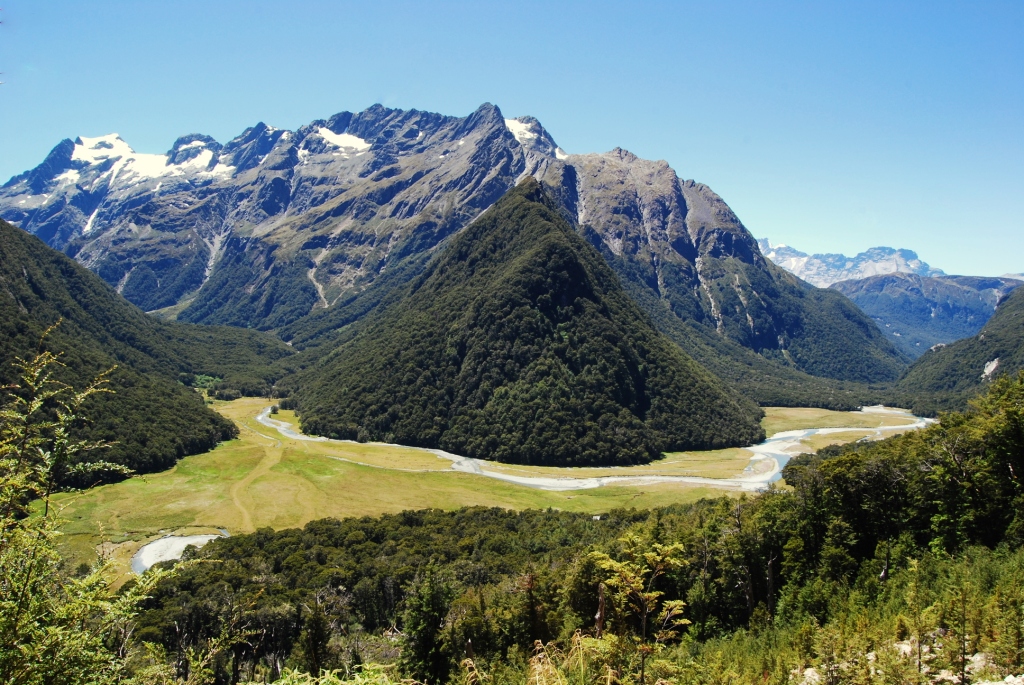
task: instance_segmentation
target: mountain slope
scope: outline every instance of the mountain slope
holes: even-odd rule
[[[165,155],[139,155],[116,136],[63,141],[38,168],[10,180],[0,191],[0,213],[97,272],[127,298],[147,310],[163,309],[184,321],[272,329],[297,347],[322,343],[419,275],[434,253],[520,180],[531,174],[548,186],[566,215],[633,289],[651,295],[647,312],[657,320],[662,306],[690,333],[681,337],[710,341],[703,349],[743,378],[742,367],[757,364],[768,392],[755,398],[794,397],[786,388],[808,373],[848,382],[884,382],[896,379],[908,361],[843,296],[811,289],[764,258],[752,236],[720,197],[702,184],[681,180],[666,163],[643,160],[621,149],[598,155],[567,155],[532,116],[506,120],[498,108],[487,103],[465,118],[374,106],[358,114],[344,112],[289,132],[257,124],[224,146],[197,133],[179,138]]]
[[[177,381],[179,374],[235,375],[237,381],[253,383],[253,376],[290,352],[278,342],[254,332],[223,328],[206,328],[157,322],[117,295],[94,274],[20,230],[0,220],[0,383],[15,381],[14,358],[30,358],[39,347],[41,333],[60,320],[60,324],[43,343],[46,348],[60,354],[65,367],[58,377],[79,387],[116,364],[110,387],[116,392],[95,397],[86,408],[87,423],[82,434],[95,439],[117,441],[102,457],[146,473],[167,468],[182,456],[204,451],[237,432],[233,425],[206,407],[200,395]]]
[[[774,245],[766,238],[758,241],[762,253],[775,264],[813,285],[824,288],[841,281],[860,279],[897,272],[929,277],[945,275],[943,271],[932,267],[919,259],[914,251],[881,246],[871,248],[853,257],[835,253],[809,255],[786,245]]]
[[[916,410],[933,412],[939,410],[961,408],[992,379],[999,375],[1015,373],[1024,368],[1024,288],[1016,288],[998,306],[995,312],[978,335],[928,351],[914,363],[896,386],[897,391],[903,394]]]
[[[600,255],[574,232],[536,181],[528,178],[452,241],[411,285],[405,297],[371,315],[350,341],[303,374],[298,396],[303,428],[311,433],[438,447],[471,456],[512,462],[566,465],[643,463],[671,449],[719,447],[747,443],[761,438],[760,412],[753,404],[735,396],[658,333],[622,290]]]
[[[937,344],[946,344],[977,334],[993,314],[997,304],[1012,290],[1023,283],[1012,279],[957,276],[924,277],[916,274],[895,273],[835,283],[830,287],[846,295],[877,323],[879,327],[905,352],[915,359]]]
[[[539,176],[561,200],[568,214],[624,280],[651,297],[643,300],[663,303],[674,318],[703,338],[710,331],[779,364],[810,374],[838,380],[866,383],[896,380],[908,361],[848,299],[834,292],[811,287],[765,259],[752,235],[721,198],[703,184],[681,180],[665,162],[648,162],[620,149],[605,154],[570,155],[564,160],[544,160]],[[778,368],[771,375],[790,376]],[[733,355],[732,363],[745,363]]]

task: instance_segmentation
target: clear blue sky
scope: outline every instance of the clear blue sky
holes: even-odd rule
[[[180,134],[203,131],[224,142],[259,120],[287,129],[344,110],[358,111],[374,103],[465,116],[484,101],[495,102],[507,116],[534,114],[568,152],[604,151],[620,145],[645,158],[666,159],[682,177],[704,181],[725,198],[753,233],[809,251],[852,253],[877,244],[916,249],[923,259],[949,272],[988,275],[1024,271],[1024,2],[649,2],[345,2],[4,0],[0,35],[0,180],[35,166],[61,138],[118,132],[139,152],[163,152]]]

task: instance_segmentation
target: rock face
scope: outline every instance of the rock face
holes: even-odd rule
[[[772,245],[768,239],[764,238],[758,241],[761,250],[766,257],[779,266],[811,284],[824,288],[841,281],[867,278],[873,276],[899,272],[927,277],[944,275],[944,271],[932,267],[919,259],[916,253],[910,250],[885,247],[873,247],[853,257],[835,253],[809,255],[785,245]]]
[[[947,345],[937,346],[920,357],[898,383],[897,388],[917,410],[933,412],[938,410],[961,409],[990,382],[1005,374],[1015,374],[1024,369],[1024,288],[1016,288],[999,303],[995,312],[978,334]]]
[[[130,300],[146,310],[166,309],[184,321],[272,329],[298,346],[361,317],[395,289],[419,274],[434,251],[528,175],[534,175],[557,199],[566,215],[616,270],[631,294],[649,300],[643,307],[678,324],[735,344],[779,364],[822,376],[853,381],[889,381],[900,374],[906,359],[851,303],[837,293],[811,288],[765,259],[751,235],[722,199],[701,183],[681,180],[665,162],[645,161],[621,149],[594,155],[567,155],[532,116],[506,120],[498,108],[487,103],[466,118],[374,106],[358,114],[344,112],[288,132],[259,124],[223,146],[198,133],[179,138],[166,155],[140,155],[116,136],[62,141],[38,168],[14,178],[0,189],[0,214],[90,267]]]
[[[563,161],[543,160],[536,174],[558,195],[568,215],[578,224],[585,237],[600,250],[639,299],[659,301],[676,320],[687,326],[700,326],[768,358],[818,376],[857,381],[894,380],[899,374],[905,359],[851,302],[831,291],[810,287],[764,258],[756,241],[726,203],[705,185],[679,178],[665,161],[646,161],[620,148],[604,154],[570,155]]]
[[[917,358],[936,344],[946,344],[978,334],[995,311],[997,304],[1023,282],[1006,278],[993,278],[958,276],[925,277],[914,274],[894,273],[857,280],[843,281],[833,284],[831,288],[843,293],[875,320],[879,327],[910,356]]]
[[[362,321],[354,337],[305,374],[298,397],[305,431],[351,439],[381,440],[441,448],[477,458],[546,465],[631,464],[647,462],[666,450],[703,449],[749,444],[763,438],[759,408],[731,391],[658,332],[632,300],[598,252],[575,232],[536,180],[528,177],[446,246],[400,297]]]

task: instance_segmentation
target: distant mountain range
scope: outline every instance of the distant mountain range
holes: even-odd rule
[[[960,276],[925,277],[915,274],[894,273],[835,283],[830,287],[847,296],[876,321],[879,327],[911,357],[917,358],[936,344],[945,344],[976,335],[989,320],[998,305],[1011,291],[1024,283],[1013,279]]]
[[[762,256],[757,243],[726,203],[705,185],[681,179],[665,162],[643,160],[619,148],[603,154],[567,155],[534,117],[505,118],[497,107],[487,103],[465,118],[375,106],[356,114],[344,112],[288,132],[259,123],[224,145],[201,133],[180,137],[163,156],[136,153],[116,135],[62,141],[37,168],[11,179],[0,190],[0,215],[78,260],[138,306],[183,321],[271,330],[297,348],[334,344],[335,331],[360,319],[418,275],[439,248],[523,179],[533,175],[557,201],[564,216],[616,271],[630,295],[660,328],[703,365],[761,402],[843,405],[859,403],[859,391],[842,383],[894,381],[909,361],[849,300],[837,292],[809,287]]]
[[[809,255],[785,245],[774,245],[767,239],[759,239],[759,245],[767,258],[805,281],[842,292],[875,321],[883,332],[911,358],[916,358],[936,344],[945,344],[977,334],[993,314],[999,302],[1024,281],[1022,274],[993,277],[950,276],[920,260],[914,250],[873,247],[853,257],[833,253]]]
[[[852,257],[836,253],[815,254],[810,255],[783,244],[774,245],[765,237],[757,241],[763,254],[774,263],[811,284],[824,288],[840,281],[859,279],[897,272],[929,277],[945,275],[942,270],[934,268],[922,261],[914,251],[880,246],[871,248]]]

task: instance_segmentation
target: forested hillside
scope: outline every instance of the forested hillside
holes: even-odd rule
[[[42,343],[43,347],[59,353],[64,366],[58,377],[79,387],[110,367],[117,367],[109,379],[112,393],[97,395],[86,409],[84,424],[77,429],[83,438],[115,442],[103,457],[144,473],[167,468],[182,456],[204,451],[236,433],[234,425],[206,407],[200,395],[187,386],[200,374],[252,393],[268,392],[276,373],[271,364],[291,354],[287,347],[269,336],[239,329],[160,323],[123,299],[98,277],[60,253],[48,248],[38,239],[4,222],[0,224],[0,382],[10,383],[17,373],[11,363],[17,358],[29,359],[38,351],[42,333],[59,322]]]
[[[610,672],[623,683],[664,678],[678,683],[785,682],[809,667],[832,682],[911,682],[920,669],[929,679],[968,667],[995,679],[1024,669],[1024,480],[1024,377],[1000,379],[966,414],[947,414],[940,425],[888,440],[830,449],[792,461],[784,472],[789,487],[749,499],[722,498],[655,511],[618,511],[596,518],[554,511],[518,513],[498,510],[423,511],[383,517],[312,522],[302,530],[262,531],[212,542],[197,555],[218,562],[189,567],[162,583],[141,618],[140,636],[175,652],[217,636],[238,607],[256,638],[222,657],[217,667],[223,681],[272,676],[287,666],[314,672],[372,662],[396,662],[402,675],[441,684],[455,677],[459,661],[471,657],[475,668],[500,683],[523,682],[535,640],[552,641],[549,667],[589,683]],[[583,661],[564,660],[556,646],[583,650]],[[630,589],[629,578],[640,578],[646,605]],[[988,655],[980,661],[966,658],[980,651]],[[655,617],[668,623],[645,629]]]
[[[896,401],[921,413],[963,408],[971,396],[978,392],[994,379],[1005,374],[1013,375],[1024,368],[1024,288],[1017,288],[1000,303],[992,317],[978,335],[944,346],[937,347],[924,354],[906,373],[896,386]]]
[[[594,249],[578,236],[534,179],[525,180],[453,241],[398,300],[374,314],[351,340],[300,375],[297,396],[304,430],[316,434],[444,448],[468,456],[524,463],[562,465],[643,463],[669,450],[748,444],[761,438],[760,409],[729,390],[659,334],[623,291],[616,278]]]

